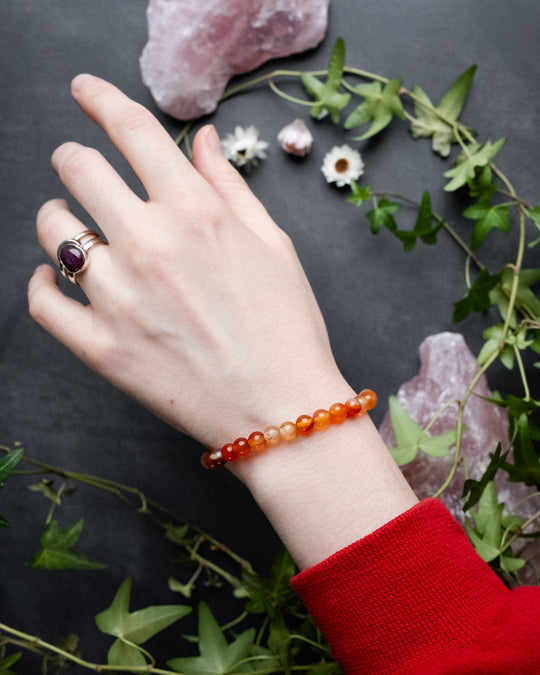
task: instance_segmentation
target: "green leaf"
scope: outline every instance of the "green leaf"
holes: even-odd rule
[[[17,652],[1,659],[0,660],[0,675],[15,675],[14,671],[9,668],[20,659],[22,655],[22,652]]]
[[[347,201],[355,205],[355,206],[359,206],[363,203],[371,198],[371,191],[370,186],[364,186],[360,187],[354,179],[351,179],[350,188],[351,186],[352,195],[347,198]]]
[[[129,607],[131,588],[131,579],[127,578],[122,584],[116,594],[110,607],[99,614],[95,617],[96,623],[101,632],[126,640],[133,644],[140,645],[175,622],[189,613],[192,608],[182,605],[166,605],[152,606],[133,612],[129,612]]]
[[[175,671],[188,675],[226,675],[230,673],[242,673],[251,671],[253,663],[241,663],[251,655],[255,634],[255,628],[249,629],[240,634],[232,643],[228,644],[222,631],[206,603],[201,602],[199,606],[199,637],[198,641],[200,656],[178,658],[168,661],[167,665]]]
[[[266,613],[269,617],[273,617],[277,610],[281,608],[290,607],[294,594],[291,589],[289,582],[291,578],[297,571],[295,564],[286,548],[281,548],[274,559],[272,565],[269,576],[263,577],[252,574],[243,574],[244,585],[240,593],[235,593],[236,597],[247,596],[251,599],[246,605],[246,610],[251,613]]]
[[[147,665],[147,661],[141,651],[136,647],[125,642],[117,638],[109,649],[107,659],[108,665],[115,666],[121,666],[125,667],[130,666],[139,667]]]
[[[483,145],[479,145],[469,146],[466,152],[462,153],[458,159],[455,166],[444,173],[444,176],[451,179],[444,188],[445,191],[454,191],[467,184],[470,180],[474,178],[478,168],[487,166],[492,158],[498,153],[504,144],[505,140],[504,138],[493,144],[489,141]]]
[[[372,137],[384,129],[391,121],[394,116],[405,119],[405,112],[399,94],[401,87],[401,79],[390,80],[383,88],[379,81],[375,81],[365,84],[356,85],[354,92],[363,97],[363,101],[348,117],[345,123],[345,129],[350,129],[370,121],[372,122],[370,129],[362,135],[353,140],[363,140]]]
[[[472,66],[459,77],[445,93],[438,106],[434,107],[429,98],[421,88],[417,86],[412,90],[415,98],[415,109],[416,119],[411,121],[411,132],[414,138],[425,137],[432,137],[432,146],[434,151],[444,157],[449,155],[452,143],[456,142],[453,124],[457,119],[461,111],[471,86],[477,66]]]
[[[540,441],[540,430],[532,422],[526,413],[522,413],[517,419],[511,419],[511,427],[510,431],[514,438],[513,447],[514,453],[513,455],[514,463],[512,464],[505,462],[503,466],[504,470],[508,472],[510,482],[523,482],[527,485],[531,486],[533,485],[540,486],[540,457],[535,447],[534,441]]]
[[[319,119],[329,113],[334,123],[339,123],[341,110],[346,106],[350,99],[350,94],[341,92],[341,83],[345,61],[345,45],[342,38],[338,38],[331,54],[330,59],[326,83],[321,82],[319,79],[309,73],[302,74],[302,83],[307,92],[312,98],[316,99],[316,103],[312,106],[311,111],[312,116]]]
[[[504,328],[503,324],[498,324],[483,331],[483,336],[486,340],[477,358],[477,364],[482,365],[488,361],[495,353],[499,352]],[[506,343],[499,355],[501,361],[506,368],[512,369],[515,355],[513,347]]]
[[[390,448],[390,452],[398,465],[404,465],[414,460],[419,449],[431,456],[440,457],[448,456],[451,447],[456,441],[456,430],[448,430],[436,436],[431,436],[415,421],[410,417],[395,396],[390,396],[389,401],[390,416],[397,443],[396,448]]]
[[[75,552],[72,549],[79,539],[85,521],[81,519],[72,526],[64,530],[59,529],[57,521],[53,521],[44,527],[41,536],[41,548],[30,560],[27,564],[31,568],[52,570],[69,569],[98,570],[106,569],[107,565],[93,561],[86,556]]]
[[[498,285],[500,281],[500,274],[494,275],[490,275],[486,269],[483,269],[468,290],[464,298],[454,303],[453,323],[461,322],[472,312],[483,312],[488,310],[492,303],[490,293],[494,287]]]
[[[418,237],[426,244],[435,244],[437,235],[442,227],[442,222],[432,227],[433,216],[430,197],[428,191],[424,191],[414,227],[411,231],[397,229],[393,231],[396,237],[402,241],[404,246],[404,251],[410,251],[415,245]]]
[[[14,469],[17,464],[21,459],[25,451],[21,448],[18,448],[8,453],[0,459],[0,488],[7,478]]]
[[[463,500],[468,494],[469,497],[463,508],[464,511],[467,511],[478,503],[487,485],[492,482],[499,469],[502,468],[508,455],[508,451],[501,455],[501,445],[500,442],[497,446],[495,453],[490,453],[490,462],[480,480],[470,479],[465,480],[462,495]]]
[[[506,205],[493,205],[488,197],[482,197],[477,204],[470,207],[464,211],[463,215],[467,218],[477,220],[471,236],[471,246],[474,251],[481,244],[492,229],[496,228],[506,233],[510,232],[509,217],[510,206]]]
[[[400,205],[394,202],[390,202],[387,198],[381,198],[372,210],[368,211],[366,215],[371,225],[371,231],[376,235],[384,225],[386,227],[393,232],[397,230],[397,225],[392,215],[400,209]]]

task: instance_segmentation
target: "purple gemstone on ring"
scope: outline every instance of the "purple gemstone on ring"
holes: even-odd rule
[[[81,270],[85,262],[85,257],[82,249],[72,244],[66,244],[61,249],[59,253],[59,257],[62,263],[69,273],[75,273]]]

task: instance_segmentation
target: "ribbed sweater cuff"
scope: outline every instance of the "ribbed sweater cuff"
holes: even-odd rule
[[[471,642],[492,621],[495,606],[503,603],[510,592],[476,553],[459,525],[439,500],[427,499],[367,536],[293,578],[291,584],[301,598],[328,641],[335,657],[348,674],[369,674],[422,672],[421,665]]]

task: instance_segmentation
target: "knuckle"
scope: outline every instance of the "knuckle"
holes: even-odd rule
[[[137,133],[149,127],[153,122],[153,117],[149,111],[143,106],[137,103],[130,102],[129,104],[121,107],[114,118],[112,123],[115,128],[124,131],[129,134]]]
[[[63,158],[60,164],[59,169],[60,176],[63,177],[77,178],[77,177],[88,173],[89,169],[95,158],[99,153],[94,149],[81,146],[76,147],[71,149]]]

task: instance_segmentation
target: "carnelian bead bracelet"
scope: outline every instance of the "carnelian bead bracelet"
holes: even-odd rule
[[[217,468],[235,460],[260,454],[269,448],[276,446],[282,442],[293,442],[297,437],[308,436],[315,431],[323,431],[333,424],[341,424],[348,418],[364,415],[367,411],[373,409],[377,402],[377,395],[371,389],[365,389],[355,396],[349,399],[344,403],[333,403],[329,409],[318,409],[311,415],[303,414],[299,416],[295,422],[287,421],[278,426],[269,426],[263,431],[254,431],[246,438],[240,437],[217,450],[209,449],[201,456],[201,463],[204,468],[211,469]]]

